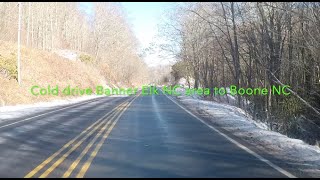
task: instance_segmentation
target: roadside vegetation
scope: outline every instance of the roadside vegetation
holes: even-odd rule
[[[0,61],[10,65],[0,66],[4,69],[8,66],[8,70],[2,72],[10,72],[10,70],[15,74],[5,73],[1,73],[0,78],[0,98],[3,105],[25,104],[63,98],[60,96],[33,96],[30,92],[30,88],[35,85],[38,85],[44,87],[58,85],[62,87],[70,85],[70,86],[87,87],[95,88],[96,85],[103,84],[107,84],[107,80],[101,74],[97,69],[80,61],[72,61],[62,57],[57,54],[48,52],[43,50],[32,49],[24,47],[22,47],[22,56],[21,60],[22,68],[21,74],[22,80],[22,85],[19,86],[16,78],[16,58],[14,54],[17,50],[16,44],[0,41],[0,52],[8,52],[0,55]],[[3,59],[6,61],[1,61]]]
[[[320,40],[320,3],[316,2],[212,2],[194,3],[182,3],[167,16],[171,20],[163,24],[161,33],[166,37],[170,43],[162,45],[163,49],[177,58],[178,62],[172,66],[172,75],[177,83],[182,78],[194,80],[193,87],[197,88],[228,87],[232,85],[245,88],[265,87],[269,88],[275,85],[290,85],[291,96],[277,96],[270,94],[263,96],[236,96],[233,104],[249,112],[254,119],[264,121],[271,130],[277,131],[294,138],[299,138],[311,144],[319,144],[320,138],[320,56],[319,44]],[[211,95],[205,99],[220,101],[220,97],[215,97]]]
[[[130,25],[127,21],[126,13],[118,3],[106,2],[92,2],[92,12],[87,14],[78,2],[23,2],[21,7],[22,11],[21,18],[21,43],[22,47],[21,56],[21,71],[22,83],[19,87],[17,80],[17,50],[18,18],[19,13],[18,3],[14,2],[4,2],[0,4],[0,60],[0,100],[2,105],[10,105],[22,103],[29,103],[53,98],[55,97],[39,97],[35,98],[30,96],[29,88],[36,84],[43,86],[54,83],[56,83],[60,86],[67,84],[74,85],[83,88],[89,87],[93,85],[101,85],[129,87],[147,83],[148,79],[148,68],[138,54],[138,49],[139,45],[131,29]],[[76,60],[71,60],[60,56],[56,52],[60,50],[65,50],[76,52],[77,56]]]

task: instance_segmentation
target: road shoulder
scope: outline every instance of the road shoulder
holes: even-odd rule
[[[212,113],[208,113],[210,106],[195,105],[194,102],[201,104],[201,100],[194,100],[193,104],[190,101],[191,97],[186,101],[185,97],[171,96],[173,99],[185,108],[204,120],[205,122],[234,139],[258,154],[263,154],[263,157],[298,177],[319,177],[320,173],[319,168],[319,161],[313,161],[319,159],[320,155],[316,148],[316,147],[311,146],[304,143],[297,145],[291,144],[290,141],[296,142],[297,140],[289,138],[278,133],[261,129],[249,121],[241,125],[247,125],[247,127],[236,126],[240,124],[232,124],[233,121],[239,119],[243,121],[243,117],[236,113],[230,111],[230,109],[224,109],[223,119],[221,115],[220,109],[216,109],[216,113]],[[275,138],[279,138],[280,142],[284,141],[288,143],[280,144],[275,150],[275,145],[278,145]],[[266,135],[273,135],[273,138],[260,138]],[[297,155],[302,154],[307,152],[310,157],[304,154],[302,157]],[[255,129],[251,129],[254,125]],[[308,146],[308,149],[303,148]]]

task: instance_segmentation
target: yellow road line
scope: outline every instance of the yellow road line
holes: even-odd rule
[[[99,132],[94,138],[86,147],[79,156],[72,164],[66,172],[64,173],[63,178],[68,178],[71,174],[73,171],[77,166],[83,157],[84,157],[91,147],[97,140],[107,128],[108,124],[112,121],[109,121]],[[121,109],[124,111],[125,109],[126,108]],[[127,102],[127,104],[125,106],[129,104]],[[117,116],[119,114],[118,112]]]
[[[33,176],[44,167],[49,163],[63,151],[66,149],[78,139],[87,132],[91,129],[96,125],[101,122],[104,118],[114,112],[116,108],[128,101],[125,101],[116,107],[94,123],[87,128],[80,134],[74,138],[66,144],[59,150],[44,161],[30,172],[23,178],[31,178]]]
[[[82,167],[78,174],[77,174],[76,178],[83,178],[85,174],[89,168],[93,160],[99,151],[104,142],[109,135],[112,130],[117,122],[120,118],[122,115],[131,104],[138,96],[136,96],[125,108],[113,123],[111,127],[110,127],[106,133],[101,139],[99,143],[91,154],[90,157],[85,163]]]
[[[41,178],[45,178],[58,166],[74,151],[87,139],[88,139],[90,135],[94,133],[96,130],[102,126],[104,122],[97,126],[94,131],[92,131],[89,133],[84,137],[75,145],[68,151],[64,154],[49,168],[39,177]],[[106,125],[110,124],[111,121],[121,110],[114,112],[110,118],[110,116],[105,120],[111,120],[107,122]]]

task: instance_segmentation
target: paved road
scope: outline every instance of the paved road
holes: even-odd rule
[[[26,117],[18,119],[14,125],[0,124],[0,177],[288,177],[282,173],[230,141],[225,137],[210,128],[191,115],[164,95],[152,96],[140,96],[134,97],[105,97],[74,107],[38,116],[34,118]],[[28,118],[28,121],[18,122]]]

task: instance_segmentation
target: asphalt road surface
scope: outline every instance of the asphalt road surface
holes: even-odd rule
[[[214,130],[186,111],[164,95],[140,96],[125,97],[105,97],[60,110],[55,110],[44,112],[0,124],[0,177],[293,177],[290,172],[266,159],[259,152],[255,153],[232,140],[227,136]]]

